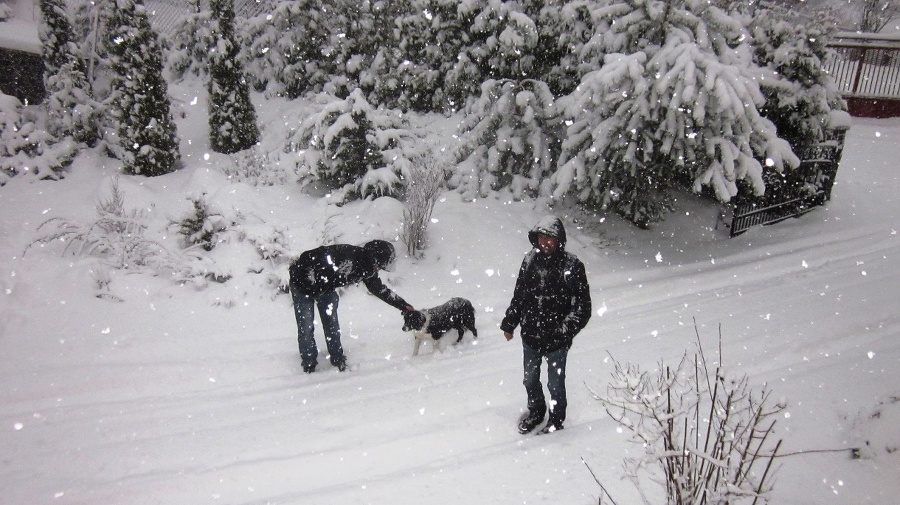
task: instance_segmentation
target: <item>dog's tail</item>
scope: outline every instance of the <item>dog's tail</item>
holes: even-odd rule
[[[464,326],[472,332],[473,338],[477,338],[477,330],[475,326],[475,312],[474,308],[470,302],[469,302],[465,312],[464,319]]]

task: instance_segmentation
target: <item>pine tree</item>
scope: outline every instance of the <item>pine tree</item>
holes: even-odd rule
[[[316,98],[327,101],[318,112],[307,117],[289,140],[288,151],[298,152],[298,166],[304,173],[300,181],[305,184],[320,180],[331,188],[341,190],[342,194],[336,195],[338,201],[371,196],[396,195],[403,185],[404,179],[408,179],[410,160],[422,152],[423,144],[415,139],[402,115],[393,111],[372,107],[360,89],[355,89],[344,100],[324,94]]]
[[[460,140],[454,156],[460,163],[449,182],[469,198],[486,196],[489,191],[509,188],[516,199],[547,193],[546,182],[556,162],[559,150],[556,140],[561,136],[561,124],[557,116],[553,98],[546,83],[533,80],[514,81],[510,80],[489,80],[482,85],[482,95],[467,107],[460,127]]]
[[[455,111],[461,109],[469,97],[477,94],[484,77],[464,52],[472,40],[469,32],[475,14],[472,10],[482,2],[467,3],[462,6],[457,0],[412,0],[411,8],[395,22],[398,35],[396,51],[389,62],[390,68],[376,90],[378,97],[385,103],[407,109],[422,111]]]
[[[40,4],[42,19],[39,31],[43,49],[45,87],[48,92],[48,132],[59,141],[68,137],[92,147],[97,142],[99,135],[97,120],[99,105],[93,100],[83,61],[76,55],[73,38],[73,31],[66,12],[64,0],[41,0]]]
[[[211,12],[201,8],[201,0],[185,0],[189,7],[189,12],[177,21],[176,26],[167,37],[168,49],[168,68],[175,79],[183,79],[187,73],[199,76],[206,76],[209,71],[210,48],[215,45],[211,30]]]
[[[238,47],[234,34],[234,13],[232,0],[211,0],[210,5],[212,13],[212,36],[215,43],[210,50],[209,83],[209,112],[210,140],[213,151],[229,154],[249,148],[259,141],[259,131],[256,121],[256,114],[250,99],[249,88],[244,78]]]
[[[124,171],[129,174],[155,176],[166,174],[175,170],[180,157],[176,127],[170,112],[170,103],[167,84],[162,75],[162,51],[156,35],[150,26],[146,11],[141,0],[114,0],[113,7],[109,12],[106,22],[105,44],[111,57],[114,75],[111,95],[108,99],[113,116],[117,123],[119,150],[117,154],[124,163]]]
[[[746,180],[757,194],[764,191],[761,159],[779,171],[800,164],[787,142],[777,136],[775,125],[759,113],[765,101],[758,82],[776,77],[753,62],[749,34],[742,25],[706,0],[624,0],[596,9],[592,14],[598,30],[583,51],[603,56],[604,66],[585,75],[576,91],[564,99],[565,115],[571,122],[563,148],[560,170],[554,176],[557,198],[572,190],[582,202],[614,210],[643,228],[664,218],[672,188],[683,187],[699,191],[708,186],[722,202],[736,196],[739,180]]]
[[[309,92],[321,90],[334,72],[330,41],[336,10],[331,3],[325,4],[316,0],[289,0],[278,3],[270,14],[254,18],[248,30],[248,38],[252,40],[251,49],[252,59],[248,62],[247,75],[256,89],[264,89],[271,94],[285,96],[292,99]]]
[[[818,23],[808,25],[796,19],[789,21],[782,19],[771,10],[759,8],[751,23],[755,62],[776,72],[780,79],[762,82],[762,89],[766,97],[766,104],[761,110],[763,115],[774,122],[780,135],[795,147],[813,144],[823,140],[831,112],[846,109],[837,86],[825,69],[825,64],[830,55],[826,44],[831,30]]]

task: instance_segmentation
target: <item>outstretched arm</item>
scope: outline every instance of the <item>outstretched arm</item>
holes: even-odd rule
[[[408,303],[383,283],[377,274],[373,274],[365,279],[364,283],[369,291],[374,295],[386,303],[402,311],[409,311],[414,310],[414,307]]]

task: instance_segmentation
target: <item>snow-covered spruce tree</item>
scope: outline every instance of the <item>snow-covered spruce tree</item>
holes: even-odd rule
[[[478,89],[482,82],[491,79],[529,79],[539,77],[534,74],[535,53],[539,38],[537,26],[532,18],[518,2],[499,0],[480,0],[460,5],[458,10],[464,19],[471,19],[469,26],[469,43],[462,48],[456,62],[446,75],[446,86],[451,99],[456,103],[465,104],[468,98],[478,96]]]
[[[552,93],[557,97],[569,94],[574,91],[578,84],[581,76],[597,67],[583,68],[587,62],[582,59],[582,49],[594,32],[593,24],[588,3],[582,2],[546,2],[534,0],[538,7],[526,12],[536,12],[533,16],[537,25],[538,33],[538,41],[534,50],[532,62],[529,66],[534,77],[547,83]]]
[[[396,195],[408,179],[410,159],[422,151],[402,115],[395,111],[374,108],[366,100],[361,90],[356,89],[344,100],[330,95],[319,95],[323,103],[321,111],[306,118],[289,140],[286,151],[299,153],[298,166],[303,184],[320,181],[331,188],[339,190],[335,196],[338,202],[359,198]]]
[[[592,14],[598,28],[584,52],[603,55],[604,66],[585,75],[576,91],[562,100],[566,118],[570,120],[559,169],[554,176],[556,198],[572,191],[582,203],[614,210],[642,228],[662,219],[669,208],[670,191],[679,186],[699,191],[708,186],[721,201],[728,201],[737,193],[739,180],[746,180],[757,194],[764,192],[761,158],[780,171],[800,164],[787,142],[777,136],[775,125],[758,112],[765,100],[758,83],[775,75],[753,63],[749,34],[740,23],[706,0],[623,0],[595,9]]]
[[[5,185],[13,176],[28,175],[41,179],[60,179],[63,171],[77,151],[77,146],[69,138],[53,143],[52,137],[44,130],[36,126],[37,118],[25,108],[17,98],[0,92],[0,186]]]
[[[470,199],[486,195],[491,191],[508,188],[516,199],[549,193],[548,178],[556,162],[559,153],[558,140],[563,131],[554,104],[553,96],[544,82],[532,80],[514,81],[508,80],[489,80],[482,84],[482,96],[470,103],[459,126],[460,139],[454,153],[458,164],[449,183]]]
[[[100,135],[98,129],[98,117],[100,106],[92,97],[84,63],[76,54],[73,32],[63,0],[41,0],[40,5],[42,20],[38,31],[42,42],[44,68],[44,83],[48,93],[47,105],[48,109],[47,129],[52,136],[59,140],[69,137],[78,142],[91,146],[95,145]]]
[[[834,81],[824,68],[831,54],[826,44],[833,30],[823,23],[804,23],[799,19],[785,20],[769,9],[758,9],[751,23],[755,63],[776,71],[781,78],[776,81],[761,82],[766,101],[760,112],[775,123],[780,137],[784,138],[795,148],[823,141],[831,112],[835,110],[846,110],[846,106]]]
[[[340,30],[334,28],[340,20],[338,9],[343,2],[320,2],[316,0],[290,0],[277,3],[273,11],[253,18],[247,30],[247,36],[251,43],[251,58],[247,66],[247,77],[252,80],[251,84],[258,90],[266,90],[269,94],[297,98],[308,92],[320,91],[336,72],[336,63],[341,60],[335,48],[331,45],[333,40],[339,40]]]
[[[114,0],[115,5],[106,21],[105,44],[110,55],[113,73],[112,92],[107,101],[114,120],[117,124],[118,148],[116,154],[124,162],[124,170],[127,174],[154,176],[162,175],[174,171],[180,157],[176,127],[171,114],[167,84],[162,75],[162,50],[156,36],[149,23],[146,11],[141,0]]]
[[[211,31],[211,12],[201,8],[201,0],[185,0],[189,7],[189,13],[179,19],[176,26],[166,38],[168,49],[168,68],[175,79],[183,79],[187,73],[198,76],[207,76],[209,69],[210,48],[215,44]]]
[[[470,41],[468,29],[472,22],[472,15],[455,0],[411,0],[412,8],[395,20],[398,37],[396,51],[390,54],[386,74],[376,85],[375,93],[380,102],[389,106],[420,111],[450,111],[459,110],[469,96],[465,90],[449,89],[445,78],[453,67],[458,64],[458,57]],[[474,81],[476,91],[479,81]],[[464,88],[469,89],[471,82]]]
[[[234,34],[234,13],[232,0],[209,0],[212,14],[211,31],[215,44],[210,48],[209,61],[209,113],[210,141],[212,149],[217,152],[228,154],[250,148],[259,141],[259,134],[254,107],[250,100],[249,88],[244,78],[243,68]]]

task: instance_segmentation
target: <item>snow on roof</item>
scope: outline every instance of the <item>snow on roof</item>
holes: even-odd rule
[[[37,24],[16,19],[0,22],[0,47],[37,54],[41,54],[41,45],[38,34]]]
[[[33,0],[10,0],[5,3],[10,14],[8,19],[0,22],[0,47],[10,49],[39,54],[41,53],[41,46],[38,34],[39,12]]]

